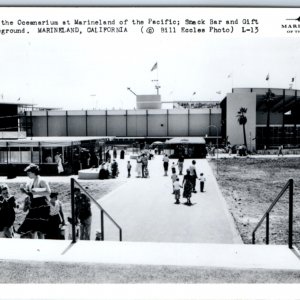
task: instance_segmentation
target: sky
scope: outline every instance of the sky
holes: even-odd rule
[[[296,18],[300,13],[296,10],[263,10],[203,9],[199,8],[155,9],[116,8],[112,9],[89,8],[56,8],[52,9],[22,8],[2,9],[1,20],[13,20],[14,26],[2,25],[0,29],[15,28],[18,21],[46,20],[71,21],[77,18],[84,20],[113,20],[117,22],[127,19],[129,25],[131,20],[138,19],[146,21],[150,18],[157,20],[168,18],[179,20],[182,25],[187,18],[194,20],[205,19],[207,23],[211,18],[226,20],[238,20],[240,29],[243,18],[259,20],[259,34],[214,34],[196,34],[180,33],[181,25],[176,27],[176,33],[160,34],[161,27],[173,29],[173,26],[153,26],[155,34],[140,33],[149,26],[128,26],[129,33],[85,33],[86,27],[79,27],[83,34],[38,34],[35,26],[26,26],[27,34],[8,34],[0,35],[0,101],[17,101],[35,104],[39,106],[53,107],[65,109],[133,109],[135,105],[135,96],[127,90],[129,86],[135,94],[156,94],[155,84],[152,80],[159,80],[162,101],[191,100],[197,101],[222,100],[233,87],[269,87],[288,88],[292,77],[296,77],[293,88],[300,88],[300,79],[297,84],[297,68],[300,64],[300,40],[298,35],[288,35],[280,29],[280,25],[287,17]],[[155,71],[150,70],[157,61],[157,67]],[[264,80],[269,73],[269,81]]]

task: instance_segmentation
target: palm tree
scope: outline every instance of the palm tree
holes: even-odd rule
[[[244,146],[245,144],[246,150],[247,148],[246,133],[245,129],[245,125],[247,122],[247,117],[245,115],[247,112],[247,108],[241,107],[239,111],[237,112],[238,114],[237,116],[238,120],[237,120],[239,124],[243,126]]]
[[[270,115],[271,107],[272,103],[271,103],[275,96],[275,94],[271,92],[271,89],[268,89],[264,98],[266,104],[267,110],[267,116],[266,133],[266,146],[267,150],[269,148],[270,140]]]

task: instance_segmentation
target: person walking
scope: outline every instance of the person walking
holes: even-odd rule
[[[10,194],[8,186],[4,184],[0,186],[1,195],[0,196],[0,237],[7,238],[12,238],[13,236],[14,231],[13,226],[15,219],[15,211],[16,205],[14,196]]]
[[[114,146],[113,151],[113,158],[116,159],[117,157],[117,150]]]
[[[144,152],[141,158],[142,164],[142,176],[143,178],[147,178],[148,176],[148,159],[146,154]]]
[[[282,155],[283,157],[283,145],[280,145],[278,148],[278,156]]]
[[[174,193],[175,197],[175,203],[173,204],[180,204],[180,188],[183,186],[180,186],[179,180],[178,176],[173,184]]]
[[[118,164],[114,158],[113,161],[111,165],[111,170],[112,178],[116,178],[118,175]]]
[[[184,204],[189,206],[192,205],[191,200],[190,201],[192,194],[193,186],[192,182],[192,178],[190,174],[190,171],[191,170],[187,169],[182,182],[183,190],[183,198],[185,198],[188,200]]]
[[[174,184],[178,177],[176,173],[176,169],[172,169],[172,173],[171,177],[173,190],[172,194],[175,194],[174,185]]]
[[[61,154],[57,153],[55,156],[55,161],[57,165],[57,171],[59,175],[63,173],[64,171],[64,170],[62,162],[62,158]]]
[[[168,176],[167,171],[168,173],[169,159],[169,158],[167,154],[165,154],[165,156],[163,158],[164,175],[164,176]]]
[[[184,156],[182,155],[180,155],[178,159],[177,166],[178,164],[179,175],[184,175],[182,174],[184,162]]]
[[[130,178],[131,176],[131,170],[132,166],[129,160],[127,163],[127,168],[128,176],[126,177]]]
[[[206,179],[203,173],[200,173],[199,179],[200,183],[200,192],[204,192],[204,187]]]
[[[58,193],[51,192],[50,197],[50,215],[48,225],[48,231],[46,235],[46,239],[65,239],[63,227],[65,226],[64,214],[63,213],[62,207],[62,203],[58,198]]]
[[[193,193],[197,193],[196,188],[196,181],[197,177],[196,166],[196,161],[194,160],[193,159],[192,164],[189,169],[190,171],[191,180],[193,187]]]
[[[142,177],[142,161],[140,156],[138,156],[137,159],[136,163],[136,167],[137,177],[140,178]]]
[[[27,176],[31,179],[25,186],[21,185],[21,192],[26,193],[28,197],[27,196],[25,200],[24,211],[28,211],[24,221],[19,228],[17,232],[23,237],[35,238],[36,236],[40,239],[44,239],[48,229],[48,223],[50,211],[49,197],[51,193],[51,190],[47,181],[39,175],[39,168],[36,164],[31,164],[26,167],[24,171],[27,172]]]
[[[75,188],[74,190],[75,198],[75,222],[76,226],[80,221],[80,240],[90,240],[91,226],[92,217],[91,206],[91,202],[89,198],[84,194],[82,194],[79,188]]]
[[[110,163],[111,157],[110,152],[111,151],[107,150],[105,156],[106,162]]]

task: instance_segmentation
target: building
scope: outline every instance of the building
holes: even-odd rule
[[[300,144],[300,95],[299,90],[271,88],[234,88],[232,93],[228,93],[225,99],[221,102],[222,116],[222,138],[228,137],[231,144],[243,144],[243,133],[242,128],[237,121],[237,113],[241,107],[247,108],[247,113],[244,115],[248,118],[245,126],[246,130],[246,136],[248,149],[254,150],[258,150],[266,148],[278,148],[279,145],[284,145],[285,148],[299,148]]]
[[[56,159],[55,158],[56,154],[60,153],[64,169],[64,174],[76,174],[80,169],[98,165],[100,163],[105,159],[106,146],[106,142],[114,138],[112,137],[96,137],[34,137],[18,139],[10,139],[8,140],[0,139],[0,176],[4,176],[12,173],[15,175],[25,175],[24,170],[27,165],[31,163],[39,164],[42,175],[58,175]]]
[[[244,136],[242,127],[237,123],[237,114],[241,107],[247,108],[246,116],[247,120],[245,127],[247,148],[253,150],[260,150],[265,148],[276,149],[280,144],[287,148],[300,148],[300,136],[299,91],[290,89],[266,88],[234,88],[221,102],[213,101],[182,101],[162,102],[159,95],[140,95],[140,105],[144,108],[127,110],[72,110],[50,109],[26,109],[20,104],[16,104],[12,111],[6,109],[6,116],[2,114],[2,120],[12,120],[8,127],[15,128],[20,132],[25,132],[30,137],[105,137],[114,136],[116,142],[129,143],[135,142],[139,143],[146,142],[150,144],[155,141],[163,141],[176,137],[205,137],[207,143],[223,146],[229,142],[233,145],[244,144]],[[168,103],[174,108],[166,109],[160,108],[160,105]]]

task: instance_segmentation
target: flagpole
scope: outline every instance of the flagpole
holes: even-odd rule
[[[157,74],[157,95],[159,95],[159,85],[158,72],[158,62],[157,64],[156,72]]]

